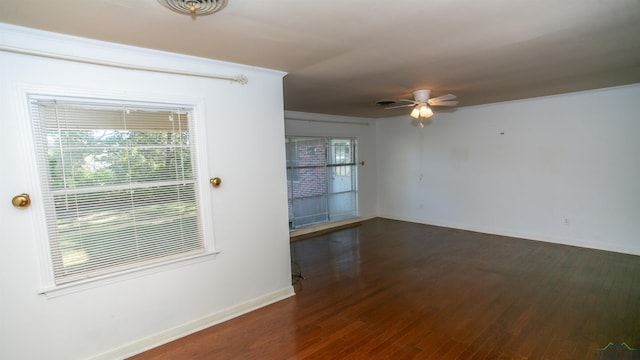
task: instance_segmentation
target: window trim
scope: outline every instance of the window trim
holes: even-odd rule
[[[210,200],[209,171],[209,164],[207,155],[205,99],[200,97],[195,98],[177,94],[167,94],[150,96],[146,94],[129,94],[125,100],[120,94],[107,93],[94,89],[62,89],[58,87],[38,86],[31,84],[16,84],[14,89],[18,99],[21,99],[16,109],[19,119],[21,149],[25,160],[28,182],[32,196],[33,224],[35,246],[37,250],[40,278],[39,284],[35,291],[50,298],[61,296],[130,279],[213,259],[221,252],[216,243],[212,220],[213,208]],[[203,252],[201,253],[151,264],[63,284],[55,284],[54,273],[43,198],[43,184],[37,175],[39,171],[35,146],[36,137],[33,131],[29,100],[30,96],[88,98],[108,102],[119,102],[154,103],[178,107],[192,108],[196,159],[199,170],[197,174],[198,200],[201,207],[200,215],[203,237]]]
[[[45,288],[38,289],[38,294],[45,295],[50,299],[98,287],[129,280],[194,264],[214,259],[221,251],[215,250],[180,258],[146,265],[140,267],[127,269],[116,273],[107,274],[103,275]]]

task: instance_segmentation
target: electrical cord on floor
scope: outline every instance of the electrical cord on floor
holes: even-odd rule
[[[300,281],[305,279],[305,278],[302,274],[300,267],[298,263],[294,261],[291,261],[291,265],[292,273],[291,272],[292,280],[292,285],[297,285]]]

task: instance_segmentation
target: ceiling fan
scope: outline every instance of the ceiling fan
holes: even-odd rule
[[[433,98],[429,98],[431,90],[417,90],[413,92],[414,100],[404,99],[399,99],[396,101],[382,101],[377,103],[382,104],[391,104],[397,102],[407,102],[408,104],[399,105],[387,107],[384,109],[393,109],[403,107],[413,107],[410,116],[416,120],[412,121],[412,124],[421,126],[422,127],[429,124],[432,120],[426,120],[433,116],[433,112],[430,106],[454,106],[458,104],[456,96],[451,94],[448,94]]]

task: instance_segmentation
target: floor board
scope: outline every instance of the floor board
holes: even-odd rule
[[[296,296],[282,301],[135,356],[135,360],[154,359],[590,359],[604,358],[599,350],[610,342],[640,347],[640,257],[615,253],[384,219],[371,219],[357,226],[291,243],[292,258],[299,267],[304,278],[295,285]],[[630,351],[626,358],[640,360],[640,351]]]

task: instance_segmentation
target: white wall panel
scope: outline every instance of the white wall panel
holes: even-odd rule
[[[640,135],[640,85],[628,86],[457,109],[451,112],[436,113],[432,124],[422,129],[409,126],[409,116],[379,120],[377,125],[378,193],[378,214],[382,216],[453,227],[630,253],[640,254],[640,143],[637,139]]]
[[[211,324],[293,294],[291,284],[287,211],[282,84],[283,73],[269,70],[85,40],[3,25],[1,29],[0,45],[24,47],[37,50],[149,66],[230,75],[245,74],[249,80],[247,85],[212,79],[115,68],[0,51],[0,105],[4,115],[0,123],[1,163],[0,196],[0,261],[2,265],[0,299],[0,359],[81,359],[103,354],[103,358],[116,358]],[[204,147],[210,172],[205,178],[219,176],[224,180],[222,186],[204,195],[212,206],[213,235],[222,253],[213,258],[179,267],[172,267],[53,298],[37,293],[43,284],[39,249],[42,206],[31,146],[28,140],[28,117],[24,110],[24,88],[36,88],[77,95],[97,95],[118,99],[159,100],[200,103],[207,135],[199,139]],[[19,210],[11,206],[11,197],[24,191],[32,195],[33,206]]]

